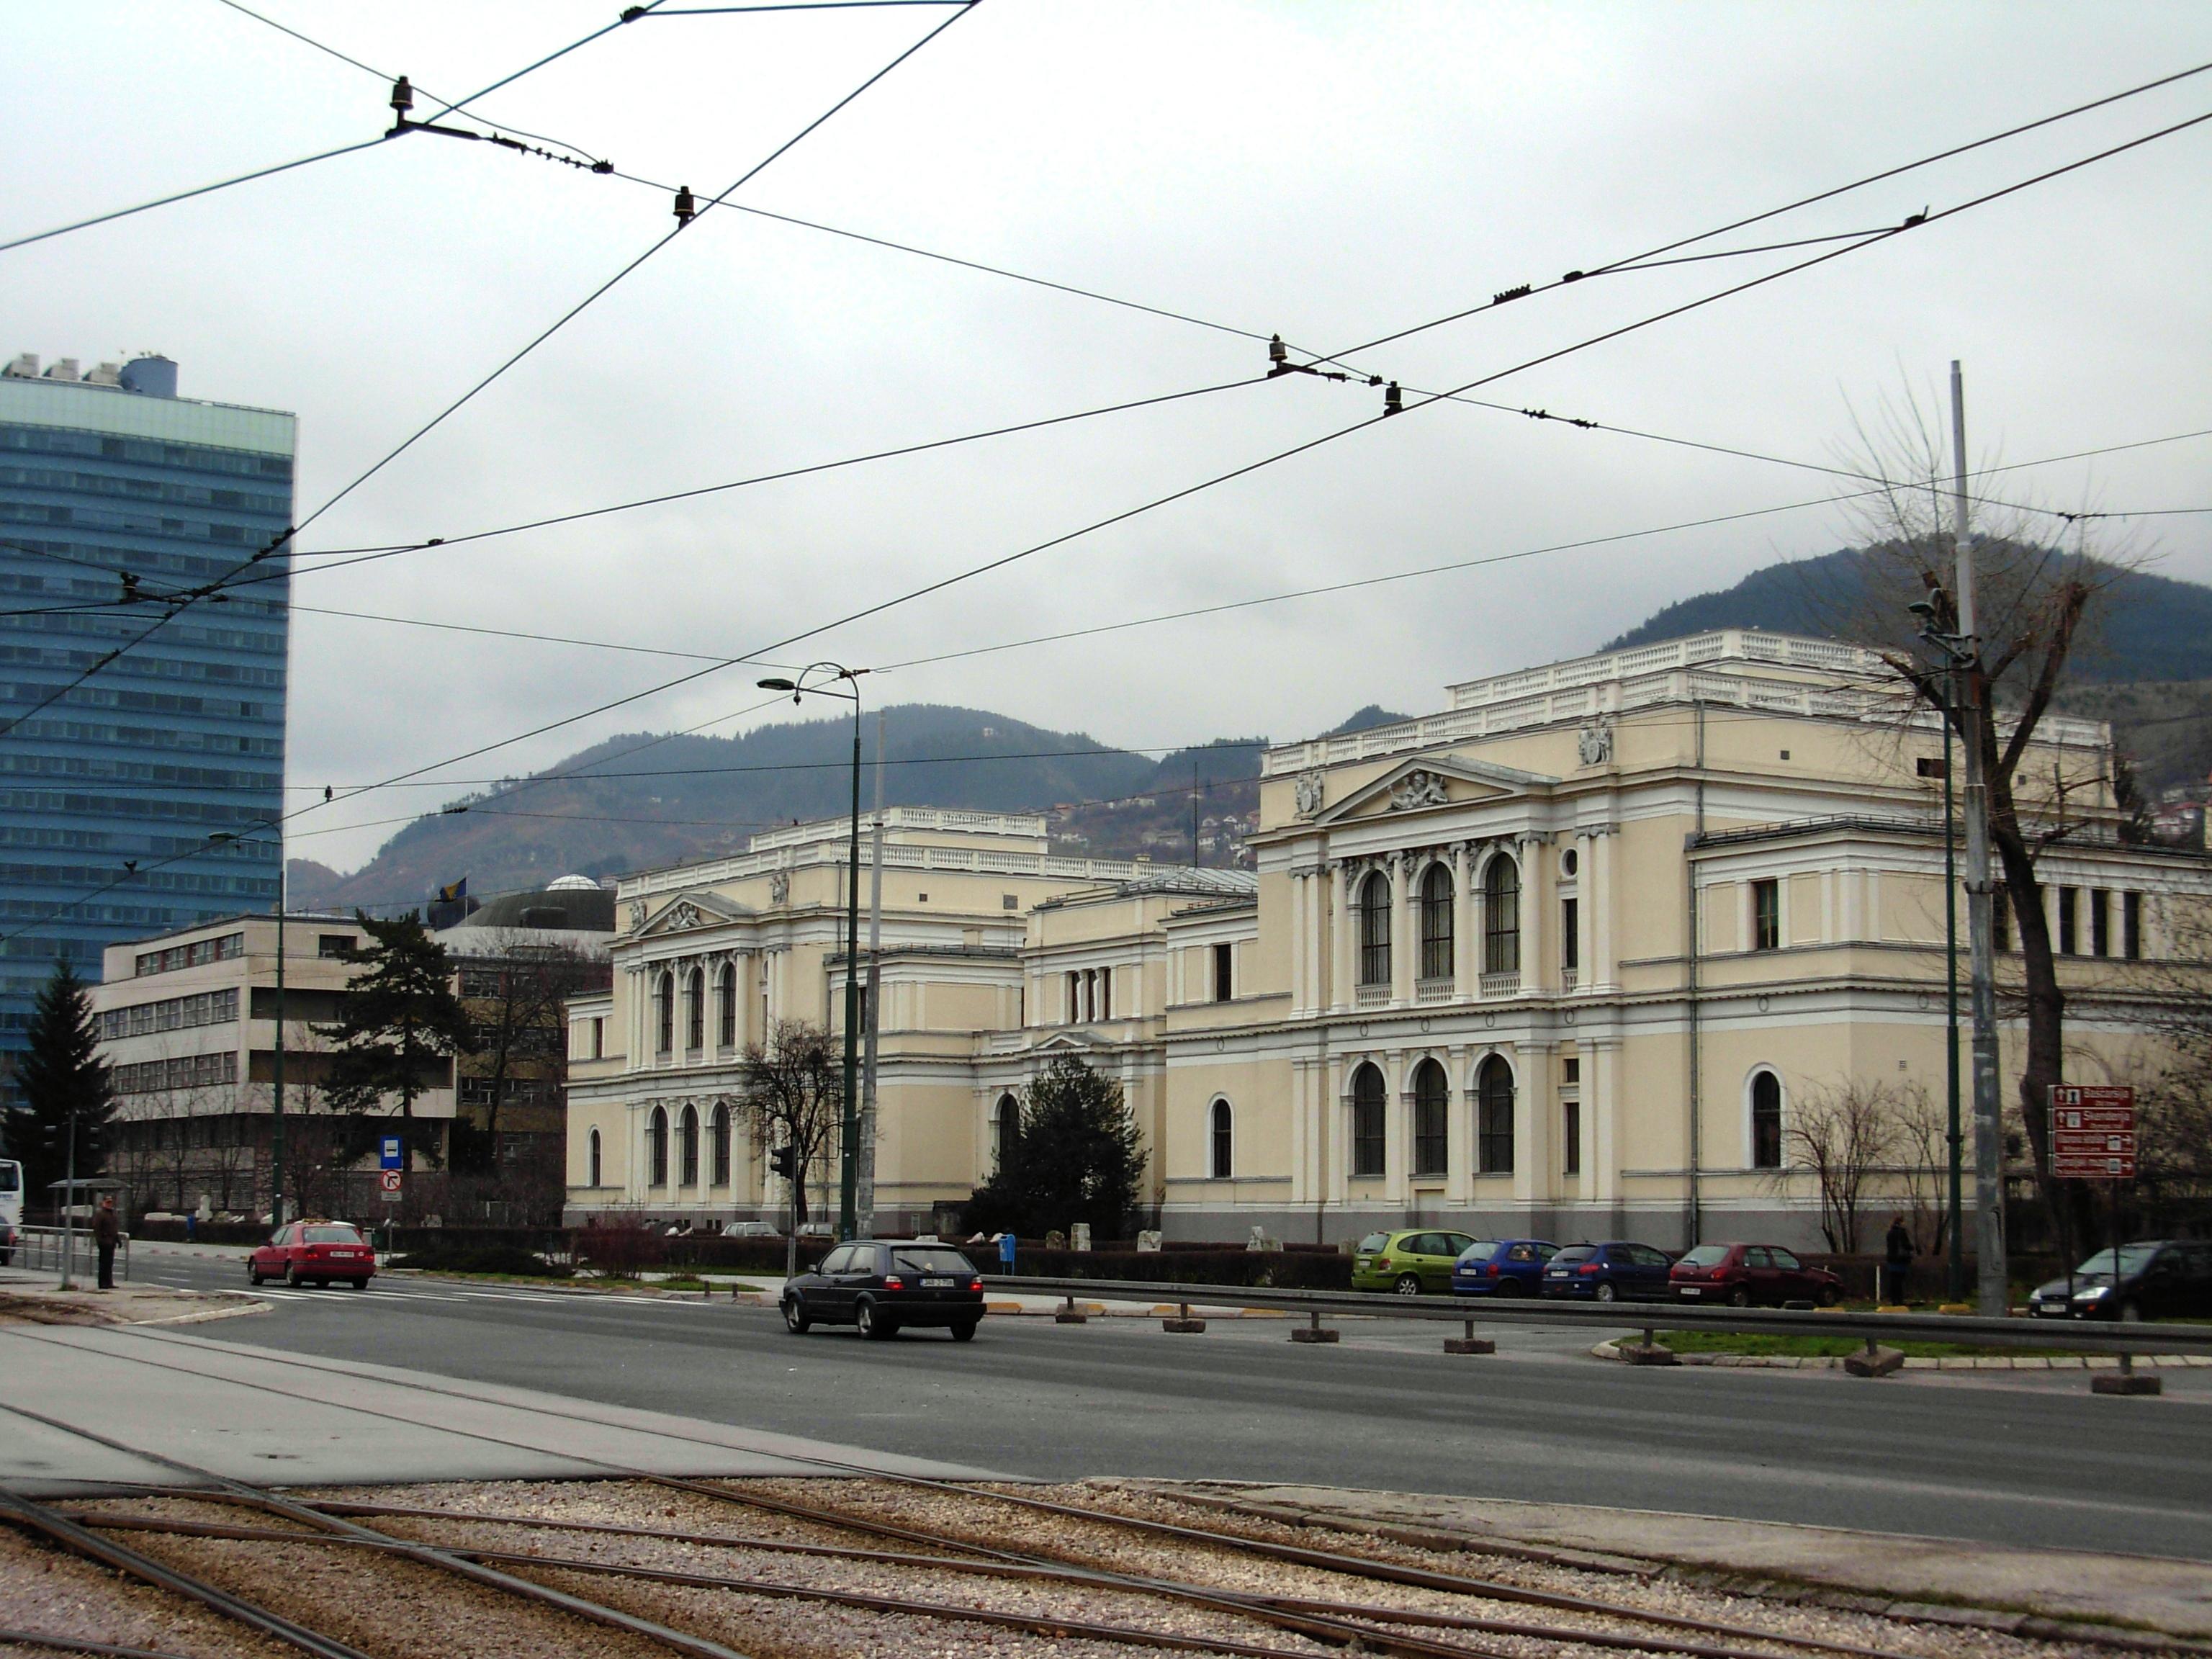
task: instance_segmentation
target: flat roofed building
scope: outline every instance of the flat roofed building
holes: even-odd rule
[[[0,578],[15,614],[0,618],[0,720],[17,721],[0,757],[0,919],[11,936],[0,949],[0,1057],[21,1049],[31,1000],[58,957],[92,978],[109,942],[275,902],[279,865],[273,839],[248,833],[281,811],[286,684],[288,558],[276,555],[223,603],[198,605],[75,687],[70,684],[161,617],[157,597],[230,574],[292,523],[295,418],[290,414],[177,398],[175,364],[157,356],[82,370],[70,358],[46,367],[26,354],[0,368]]]

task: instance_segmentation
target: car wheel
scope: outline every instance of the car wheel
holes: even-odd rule
[[[866,1340],[885,1340],[895,1334],[896,1328],[896,1320],[879,1311],[872,1297],[862,1297],[855,1306],[855,1323],[858,1332]]]
[[[971,1320],[966,1320],[953,1323],[950,1328],[953,1338],[957,1342],[971,1342],[977,1332],[978,1322]]]
[[[1495,1286],[1494,1294],[1502,1298],[1517,1298],[1524,1297],[1528,1294],[1527,1287],[1516,1279],[1501,1279]]]
[[[250,1285],[258,1288],[264,1283],[264,1276],[249,1264],[246,1272]]]
[[[1417,1274],[1409,1273],[1401,1275],[1395,1280],[1394,1287],[1395,1293],[1403,1296],[1417,1296],[1422,1292],[1421,1281]]]
[[[805,1310],[802,1301],[796,1296],[785,1297],[782,1305],[783,1317],[787,1328],[793,1334],[805,1334],[811,1328],[812,1321]]]
[[[2143,1316],[2141,1308],[2135,1303],[2131,1301],[2120,1304],[2114,1316],[2120,1322],[2130,1323],[2142,1322]]]
[[[1747,1289],[1739,1286],[1731,1292],[1728,1299],[1729,1306],[1736,1308],[1744,1308],[1749,1306],[1751,1298]]]
[[[288,1268],[284,1277],[287,1286],[296,1290],[303,1287],[303,1281],[296,1267]]]
[[[366,1278],[356,1278],[348,1281],[354,1291],[365,1291],[368,1286],[368,1281]]]
[[[1838,1288],[1832,1285],[1824,1285],[1820,1289],[1817,1298],[1820,1307],[1831,1308],[1837,1306],[1841,1299]]]
[[[1599,1284],[1595,1290],[1595,1296],[1597,1300],[1603,1303],[1613,1303],[1618,1299],[1618,1291],[1615,1285],[1608,1280]]]

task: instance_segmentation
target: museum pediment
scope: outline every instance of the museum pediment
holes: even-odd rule
[[[649,910],[649,900],[634,899],[629,904],[629,935],[634,938],[662,936],[752,919],[755,914],[750,908],[704,890],[679,893],[655,911]]]
[[[1406,761],[1325,807],[1318,805],[1319,788],[1304,794],[1316,809],[1302,814],[1310,823],[1324,827],[1390,817],[1491,803],[1549,790],[1558,779],[1459,757],[1428,756]]]

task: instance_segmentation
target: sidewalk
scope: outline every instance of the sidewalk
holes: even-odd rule
[[[0,1326],[14,1323],[40,1325],[178,1325],[270,1311],[271,1304],[242,1291],[182,1290],[121,1280],[112,1291],[100,1291],[79,1279],[73,1289],[62,1291],[58,1272],[9,1268],[0,1268]]]

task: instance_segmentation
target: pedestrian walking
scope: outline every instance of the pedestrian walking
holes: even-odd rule
[[[1886,1250],[1883,1274],[1883,1303],[1893,1305],[1905,1304],[1908,1274],[1915,1255],[1913,1240],[1902,1216],[1893,1216],[1885,1240]]]
[[[121,1238],[121,1229],[113,1194],[103,1194],[94,1217],[94,1233],[98,1261],[97,1289],[106,1291],[113,1288],[113,1265],[116,1251]]]

